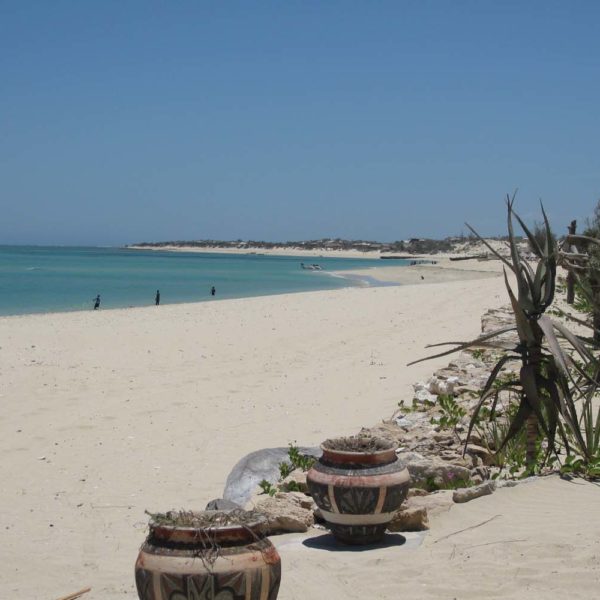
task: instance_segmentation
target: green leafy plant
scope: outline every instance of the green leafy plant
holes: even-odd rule
[[[413,399],[413,402],[411,406],[406,405],[404,400],[400,400],[398,403],[398,407],[400,412],[405,413],[409,413],[414,412],[417,410],[416,405],[416,403]]]
[[[471,354],[475,359],[479,360],[483,360],[483,357],[484,359],[486,352],[482,349],[477,348],[473,350],[472,349]]]
[[[293,443],[289,443],[288,456],[288,460],[280,462],[278,466],[279,470],[279,478],[278,483],[273,484],[266,480],[262,480],[259,485],[263,493],[272,496],[276,494],[279,489],[278,484],[288,477],[294,470],[299,469],[305,472],[309,470],[316,460],[314,457],[302,454],[297,446]],[[298,483],[294,481],[286,482],[286,491],[302,491]]]
[[[590,289],[586,289],[585,284],[581,282],[577,282],[574,289],[575,293],[575,298],[573,306],[577,311],[588,315],[592,315],[594,311],[593,295]]]
[[[600,478],[600,455],[593,456],[591,460],[585,460],[582,456],[569,455],[560,469],[561,475],[581,475],[591,479],[596,479]]]
[[[300,452],[298,447],[291,443],[290,442],[288,453],[289,460],[294,470],[295,469],[299,469],[305,472],[309,471],[312,467],[316,460],[313,456],[305,455]]]
[[[452,430],[458,438],[461,441],[456,428],[466,414],[466,409],[458,404],[453,396],[441,394],[437,398],[437,405],[441,412],[441,416],[437,418],[435,417],[431,418],[430,422],[435,425],[439,426],[440,428]]]
[[[280,479],[284,479],[289,476],[289,475],[294,469],[294,467],[289,463],[284,461],[284,462],[279,463]]]
[[[491,388],[496,391],[501,391],[504,389],[510,389],[511,384],[518,383],[518,380],[515,374],[511,373],[504,373],[500,372],[496,377],[493,382]]]
[[[293,492],[301,492],[303,491],[300,485],[295,481],[290,481],[286,483],[286,491]]]
[[[260,482],[259,481],[259,486],[261,489],[263,494],[267,494],[272,497],[273,496],[277,493],[277,487],[272,484],[268,481],[264,479]]]
[[[527,446],[526,432],[522,429],[500,449],[509,429],[511,419],[514,415],[517,408],[516,404],[512,403],[509,396],[507,400],[508,406],[502,409],[502,416],[497,409],[493,415],[489,407],[483,406],[474,427],[478,433],[483,445],[490,453],[494,466],[499,467],[500,471],[494,474],[493,478],[501,477],[505,471],[511,477],[517,477],[525,471],[526,452]],[[539,448],[535,459],[539,462]]]

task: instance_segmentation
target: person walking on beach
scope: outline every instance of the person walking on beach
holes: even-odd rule
[[[96,310],[99,308],[100,304],[100,295],[99,293],[93,301],[94,303],[93,309]]]
[[[211,288],[211,296],[215,296],[216,294],[216,289],[213,285]]]
[[[157,288],[155,298],[155,304],[157,307],[160,303],[160,292]]]

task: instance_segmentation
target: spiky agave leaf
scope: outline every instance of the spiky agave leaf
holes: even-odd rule
[[[543,205],[541,207],[545,225],[545,248],[541,249],[535,237],[512,207],[514,198],[508,204],[508,215],[509,237],[511,241],[511,254],[514,264],[519,266],[515,271],[517,276],[519,295],[519,301],[523,310],[532,315],[541,314],[553,300],[556,269],[556,256],[557,252],[556,245]],[[522,260],[517,248],[512,223],[512,216],[515,217],[530,241],[539,260],[536,269],[535,275],[527,262]]]
[[[529,275],[523,264],[518,250],[512,222],[513,216],[513,211],[514,195],[511,201],[507,196],[507,205],[508,211],[507,218],[507,222],[509,237],[509,244],[513,268],[517,283],[519,308],[526,314],[535,314],[537,309],[536,305],[533,302],[531,291],[532,281],[528,279]]]
[[[589,323],[570,314],[559,308],[557,308],[559,315],[575,323],[600,334],[600,330],[596,329]],[[585,336],[577,335],[576,337],[582,342],[584,342],[592,347],[597,346],[597,343],[591,338]]]
[[[593,355],[581,341],[579,337],[574,334],[570,331],[561,323],[549,317],[545,316],[545,318],[549,319],[553,327],[556,331],[557,335],[568,341],[581,357],[582,357],[589,362],[596,362],[596,361]]]
[[[577,390],[581,392],[580,386],[572,375],[575,370],[586,382],[598,387],[600,383],[577,364],[570,355],[564,352],[558,340],[555,330],[557,323],[544,314],[538,319],[538,323],[544,334],[547,342],[547,346],[557,365],[564,376],[569,378]],[[566,332],[562,336],[570,342],[573,349],[582,359],[585,367],[598,364],[594,356],[564,327],[560,326],[557,331]]]
[[[522,343],[528,346],[533,346],[536,342],[535,334],[530,323],[526,313],[522,308],[519,302],[515,296],[510,285],[505,270],[504,273],[504,277],[506,286],[515,318],[517,332]]]
[[[456,341],[446,342],[442,342],[434,344],[427,344],[424,348],[430,348],[453,345],[454,346],[459,346],[468,345],[469,347],[511,350],[515,348],[514,342],[491,341],[493,342],[485,341],[480,341],[476,339],[470,342]],[[516,328],[512,326],[512,330],[516,330]],[[425,358],[420,360],[426,360]],[[428,359],[432,357],[427,357]]]
[[[585,436],[586,448],[590,456],[597,453],[600,446],[600,405],[597,409],[595,420],[593,416],[593,409],[591,401],[587,401],[585,404],[580,421]]]
[[[525,425],[528,418],[532,412],[530,405],[526,402],[520,401],[517,412],[511,420],[507,431],[499,447],[496,451],[497,454],[504,449],[509,441],[518,435]]]
[[[525,365],[520,372],[520,399],[517,412],[510,421],[508,429],[496,453],[501,452],[509,442],[520,434],[530,416],[534,414],[546,437],[549,445],[544,462],[546,461],[550,452],[555,451],[554,442],[558,425],[558,411],[550,396],[546,398],[541,394],[539,394],[539,390],[543,384],[537,377],[535,369],[532,365]],[[545,418],[542,408],[546,410],[549,417]]]
[[[555,365],[553,360],[549,360],[546,367],[548,379],[555,384],[558,396],[559,409],[561,417],[572,433],[580,448],[586,447],[578,423],[578,415],[575,400],[572,395],[567,378],[563,376]]]
[[[475,339],[467,342],[448,342],[428,345],[425,347],[433,347],[452,344],[457,346],[455,348],[430,356],[424,357],[406,364],[409,366],[422,362],[451,354],[458,351],[473,347],[499,347],[495,345],[486,344],[487,341],[505,333],[516,330],[514,326],[507,326],[482,335]]]
[[[531,247],[534,253],[538,258],[543,259],[544,255],[543,251],[540,246],[536,238],[531,231],[527,228],[525,224],[516,212],[513,213],[518,222],[520,226],[523,230],[528,238]]]
[[[466,452],[468,441],[469,440],[474,426],[477,421],[478,416],[481,409],[489,397],[495,393],[492,387],[502,369],[509,361],[521,358],[517,355],[506,355],[501,357],[492,370],[481,393],[480,399],[474,409],[470,420],[464,448],[463,455]],[[507,382],[503,385],[507,387],[514,382]],[[496,403],[497,401],[497,393],[496,395]]]
[[[552,322],[546,315],[541,315],[538,320],[538,324],[544,333],[548,347],[554,358],[557,364],[562,371],[564,375],[568,375],[567,360],[555,334]]]
[[[542,203],[540,203],[546,229],[546,233],[545,256],[544,263],[548,270],[549,271],[546,280],[545,293],[543,301],[544,310],[553,303],[556,281],[557,259],[557,253],[558,253],[556,241],[552,233],[548,219]]]
[[[551,451],[555,451],[555,443],[554,445],[559,419],[559,414],[558,405],[559,407],[558,391],[554,382],[544,377],[540,377],[537,382],[541,389],[544,389],[547,393],[547,395],[542,395],[542,397],[546,411],[548,422],[548,450],[544,461],[545,463]]]
[[[513,265],[506,258],[501,255],[483,238],[479,234],[472,226],[465,222],[466,227],[490,250],[493,254],[507,266],[514,271]]]
[[[509,235],[513,241],[511,245],[513,250],[512,256],[514,262],[518,263],[522,272],[527,274],[527,286],[521,286],[521,280],[519,284],[520,299],[523,303],[522,307],[526,310],[531,310],[531,314],[541,314],[553,300],[556,269],[557,246],[542,204],[540,202],[545,226],[545,239],[544,250],[540,246],[535,237],[517,213],[511,208],[514,201],[509,203]],[[526,262],[521,260],[514,239],[514,233],[512,227],[512,215],[516,218],[529,240],[533,249],[539,260],[537,265],[535,277],[531,268]],[[533,306],[526,306],[530,300]]]

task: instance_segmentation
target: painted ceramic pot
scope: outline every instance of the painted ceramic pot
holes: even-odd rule
[[[383,537],[387,526],[407,495],[410,483],[409,471],[400,464],[395,453],[396,447],[392,442],[379,438],[352,437],[328,440],[321,445],[323,455],[307,474],[308,489],[335,537],[342,542],[350,544],[367,544],[379,542]]]
[[[140,550],[135,567],[135,577],[139,600],[275,600],[278,594],[281,575],[281,561],[278,553],[270,541],[264,537],[264,521],[258,521],[252,524],[220,526],[204,528],[163,525],[151,520],[149,535]]]

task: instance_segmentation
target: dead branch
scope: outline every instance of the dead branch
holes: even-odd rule
[[[57,600],[75,600],[84,594],[89,592],[91,591],[91,587],[87,587],[87,588],[82,589],[77,592],[70,594],[66,596],[63,596]]]
[[[436,543],[449,538],[460,533],[477,528],[486,524],[497,518],[503,515],[498,514],[478,524],[459,530],[437,539],[432,543]]]

